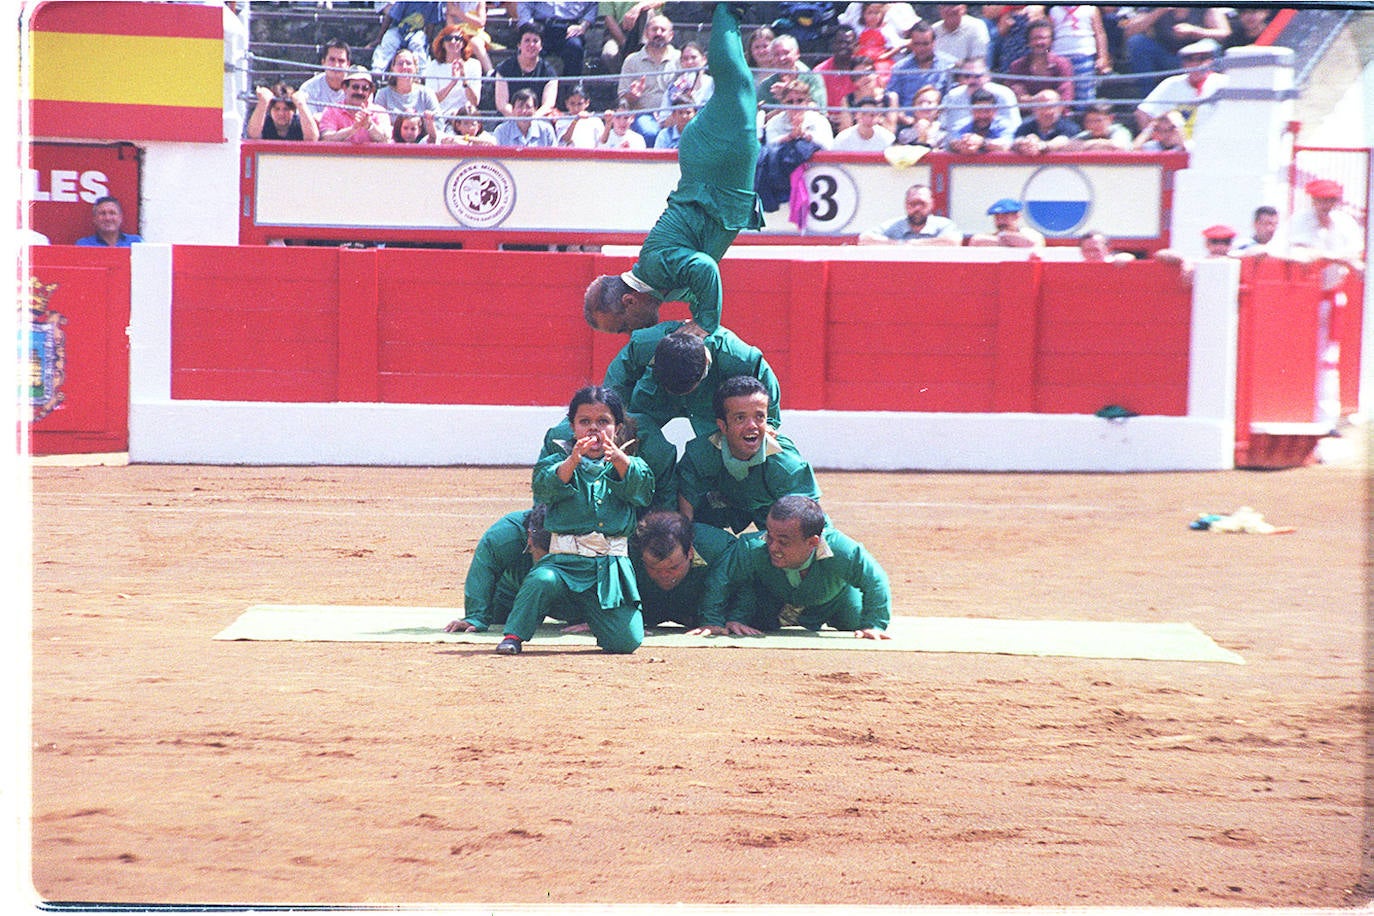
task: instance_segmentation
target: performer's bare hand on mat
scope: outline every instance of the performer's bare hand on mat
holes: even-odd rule
[[[588,633],[591,629],[588,623],[583,622],[569,625],[562,628],[560,632],[567,634],[575,634]]]
[[[703,626],[687,631],[686,635],[698,635],[713,636],[726,635],[749,636],[760,636],[765,635],[762,631],[737,621],[728,621],[724,627],[714,626]]]
[[[859,629],[854,631],[854,637],[861,638],[883,640],[891,639],[890,635],[883,630],[871,629]]]
[[[475,632],[478,628],[465,620],[460,619],[452,621],[445,627],[445,632]]]

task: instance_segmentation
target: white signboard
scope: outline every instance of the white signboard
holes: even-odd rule
[[[248,228],[286,237],[308,237],[311,229],[349,229],[364,239],[368,230],[405,234],[418,240],[443,241],[446,233],[499,232],[510,233],[643,234],[654,224],[678,178],[677,160],[664,154],[609,153],[593,156],[530,155],[523,151],[471,153],[428,148],[411,151],[315,151],[297,144],[288,152],[260,145],[245,157],[245,173],[251,180],[251,207],[244,207]],[[947,213],[966,234],[989,229],[988,205],[1006,196],[1022,202],[1027,221],[1050,237],[1073,238],[1090,226],[1118,239],[1155,239],[1162,233],[1166,170],[1157,158],[1123,154],[1118,161],[1076,163],[1064,156],[1045,161],[968,161],[955,157],[931,157],[911,167],[892,166],[883,157],[820,153],[804,166],[804,201],[788,201],[765,216],[765,236],[832,236],[844,241],[902,214],[905,189],[914,184],[931,184],[938,201],[947,201]]]

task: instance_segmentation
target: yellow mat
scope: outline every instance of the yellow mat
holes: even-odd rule
[[[647,632],[644,648],[729,648],[980,653],[1038,656],[1207,662],[1245,664],[1240,654],[1224,649],[1190,623],[1169,623],[894,616],[888,629],[891,639],[879,641],[855,638],[849,631],[823,630],[817,633],[791,627],[762,637],[688,637],[680,627],[662,627]],[[485,633],[445,633],[442,627],[463,615],[460,608],[264,604],[251,607],[214,638],[220,640],[409,642],[495,644],[502,637],[498,626]],[[590,634],[563,634],[557,625],[545,624],[528,645],[529,652],[543,645],[596,647]]]

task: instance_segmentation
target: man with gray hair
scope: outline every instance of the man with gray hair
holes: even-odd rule
[[[801,61],[799,44],[794,36],[783,33],[775,38],[770,47],[773,58],[774,68],[780,72],[774,73],[763,80],[758,89],[758,102],[765,106],[784,104],[784,97],[794,84],[799,82],[807,88],[816,107],[824,112],[828,102],[824,79],[812,71]]]

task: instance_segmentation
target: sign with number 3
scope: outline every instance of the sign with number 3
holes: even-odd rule
[[[853,178],[843,169],[833,165],[819,164],[808,164],[806,174],[806,181],[810,198],[807,231],[823,234],[839,234],[845,232],[857,211],[858,201],[858,188]]]

